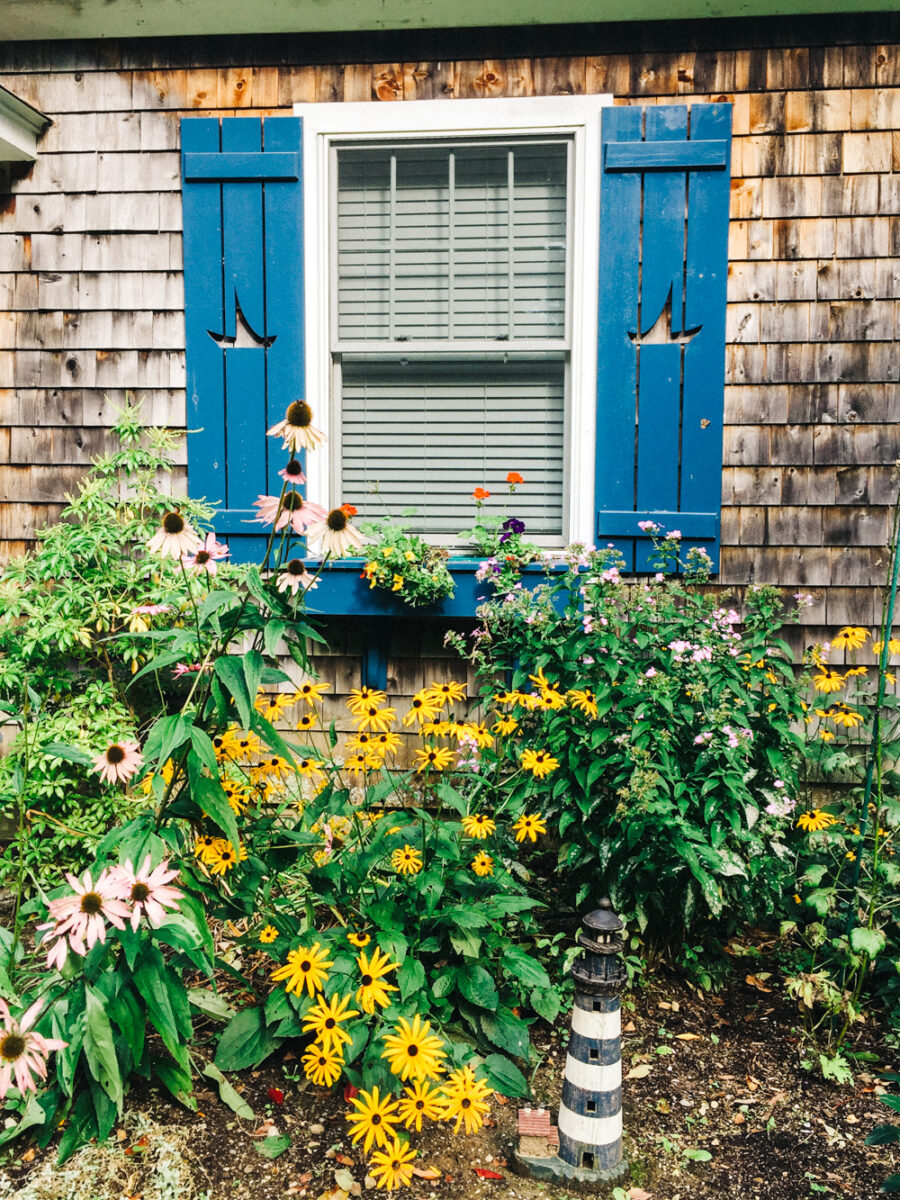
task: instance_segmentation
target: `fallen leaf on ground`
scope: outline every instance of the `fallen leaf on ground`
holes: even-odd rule
[[[350,1171],[345,1168],[341,1168],[334,1172],[334,1176],[337,1187],[349,1192],[356,1181]]]
[[[634,1032],[636,1028],[634,1021],[629,1021],[623,1028],[623,1032]]]
[[[266,1137],[253,1143],[255,1150],[265,1158],[271,1160],[277,1158],[291,1146],[291,1139],[288,1134],[280,1133],[274,1132]],[[346,1200],[346,1193],[342,1194],[342,1200]]]
[[[772,993],[772,988],[768,986],[759,976],[750,974],[745,977],[745,982],[750,985],[763,992],[768,993]]]
[[[701,1035],[694,1033],[688,1032],[675,1035],[677,1040],[702,1040]]]
[[[344,1154],[339,1153],[335,1155],[335,1160],[343,1165],[351,1167],[355,1165],[354,1160],[350,1157]]]
[[[486,1168],[480,1167],[472,1168],[479,1177],[485,1179],[502,1180],[505,1178],[502,1174]]]
[[[34,1146],[24,1153],[21,1157],[21,1161],[28,1163],[33,1161],[35,1157],[35,1151]]]
[[[646,1077],[652,1072],[652,1065],[643,1063],[635,1066],[626,1074],[625,1079],[641,1079]]]
[[[344,1092],[344,1100],[348,1102],[359,1095],[359,1089],[350,1083],[349,1083],[345,1085]]]
[[[638,1187],[632,1187],[627,1190],[626,1195],[629,1200],[651,1200],[651,1194]]]
[[[413,1175],[419,1178],[427,1180],[437,1180],[441,1178],[441,1172],[434,1167],[423,1168],[425,1169],[413,1167],[412,1170]]]
[[[496,1102],[502,1105],[508,1104],[508,1098],[495,1091],[493,1095]]]

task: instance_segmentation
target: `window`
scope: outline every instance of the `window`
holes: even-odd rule
[[[352,502],[364,517],[416,508],[415,528],[448,545],[472,518],[471,491],[483,485],[501,500],[507,471],[518,470],[528,482],[517,491],[516,510],[533,538],[550,546],[591,537],[596,345],[599,113],[608,97],[559,97],[513,101],[448,101],[294,106],[304,120],[308,393],[318,414],[325,408],[332,448],[327,467],[310,461],[310,493],[328,503]]]

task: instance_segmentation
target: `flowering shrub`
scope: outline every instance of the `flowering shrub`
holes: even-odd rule
[[[657,540],[661,571],[646,582],[626,583],[614,551],[574,551],[563,574],[530,593],[519,582],[503,589],[480,610],[481,626],[465,651],[477,669],[482,697],[508,732],[499,752],[509,771],[509,803],[540,811],[559,841],[559,862],[574,905],[594,904],[607,893],[626,920],[636,923],[649,948],[678,953],[685,939],[775,911],[790,857],[786,838],[798,792],[803,740],[794,726],[802,710],[790,656],[777,631],[786,615],[774,588],[750,588],[741,634],[738,615],[701,590],[707,572],[702,556],[692,551],[680,576],[670,573],[678,564],[678,537]]]
[[[427,544],[421,537],[409,533],[406,523],[389,518],[379,521],[368,521],[361,528],[371,541],[366,550],[368,558],[361,575],[369,581],[369,587],[387,590],[412,607],[423,607],[453,596],[455,584],[447,566],[448,551]]]

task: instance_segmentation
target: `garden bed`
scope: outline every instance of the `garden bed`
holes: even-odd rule
[[[864,1049],[879,1056],[851,1087],[835,1087],[800,1068],[793,1009],[782,1000],[762,961],[750,958],[740,962],[732,980],[720,995],[699,994],[680,983],[661,980],[625,998],[623,1052],[625,1072],[650,1066],[649,1074],[625,1083],[625,1124],[633,1197],[672,1200],[802,1200],[821,1195],[859,1200],[876,1193],[883,1179],[900,1165],[897,1148],[864,1146],[865,1135],[892,1115],[877,1099],[876,1070],[894,1065],[892,1053],[878,1043],[875,1029],[868,1031]],[[262,1068],[230,1077],[258,1119],[241,1120],[210,1091],[198,1091],[198,1113],[178,1108],[161,1092],[141,1085],[132,1092],[122,1138],[115,1133],[107,1150],[88,1146],[67,1165],[65,1177],[55,1173],[55,1152],[9,1148],[0,1177],[0,1197],[17,1196],[19,1200],[191,1200],[281,1200],[285,1197],[344,1200],[334,1176],[342,1170],[364,1185],[364,1158],[349,1143],[342,1092],[327,1093],[308,1084],[290,1051],[270,1059]],[[491,1124],[472,1137],[455,1136],[449,1126],[432,1126],[416,1138],[421,1166],[436,1168],[439,1179],[415,1179],[405,1195],[440,1200],[495,1196],[500,1200],[526,1200],[565,1192],[516,1177],[509,1168],[515,1136],[516,1102],[492,1103]],[[568,1022],[562,1019],[553,1031],[540,1024],[533,1040],[543,1060],[534,1078],[534,1103],[558,1104]],[[291,1136],[293,1145],[275,1161],[266,1161],[256,1149],[266,1119]],[[501,1180],[479,1178],[475,1167],[497,1172]],[[284,1092],[281,1106],[268,1097],[270,1087]]]

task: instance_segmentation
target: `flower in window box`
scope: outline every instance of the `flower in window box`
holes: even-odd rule
[[[326,435],[312,425],[313,412],[310,406],[303,400],[296,400],[288,406],[284,419],[266,431],[269,436],[283,437],[283,448],[289,450],[294,454],[301,449],[313,450],[327,441]]]
[[[473,492],[471,497],[480,503],[489,498],[491,494],[490,491],[478,486]]]

